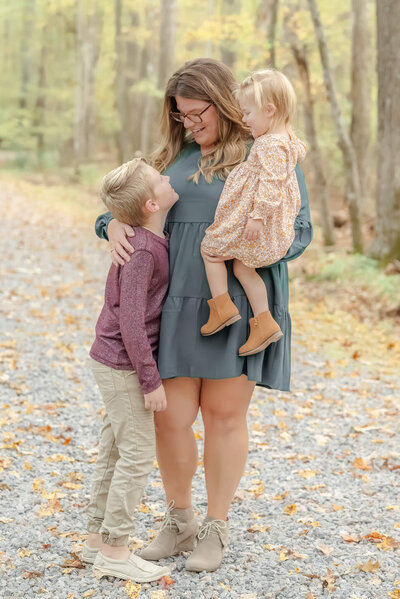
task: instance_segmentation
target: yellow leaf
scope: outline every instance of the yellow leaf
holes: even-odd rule
[[[20,548],[17,553],[18,553],[19,557],[24,558],[30,556],[32,552],[31,551],[24,548]]]
[[[320,523],[317,521],[311,521],[313,522],[309,522],[309,525],[312,527],[320,527]]]
[[[222,582],[220,582],[220,586],[221,586],[225,589],[227,589],[230,593],[231,589],[228,585],[227,585]]]
[[[149,513],[151,511],[149,507],[143,504],[140,504],[138,510],[139,511],[142,513]]]
[[[150,599],[166,599],[166,594],[164,590],[153,590],[155,591],[150,591]]]
[[[391,599],[400,599],[400,589],[396,589],[391,593],[389,592],[388,594]]]
[[[83,593],[82,597],[86,598],[87,597],[91,597],[97,594],[98,591],[96,589],[92,589],[90,590],[89,590],[84,593]]]
[[[74,462],[75,460],[74,458],[67,456],[63,454],[55,454],[52,456],[50,456],[46,458],[45,459],[46,462],[64,462],[62,461]]]
[[[42,493],[43,490],[42,485],[44,484],[44,480],[43,479],[35,478],[32,485],[32,490],[38,493]]]
[[[289,505],[287,505],[284,509],[285,514],[289,515],[293,515],[295,514],[297,510],[297,506],[293,504]]]
[[[132,599],[135,599],[139,597],[141,590],[141,584],[135,584],[130,580],[128,580],[126,585],[125,587],[125,591],[126,595]]]
[[[285,561],[289,559],[289,557],[285,551],[281,551],[283,552],[280,552],[279,561]]]
[[[298,476],[300,476],[306,479],[312,478],[316,476],[317,472],[318,471],[310,470],[300,470],[296,472],[300,475]]]
[[[332,504],[332,508],[336,513],[336,511],[340,511],[344,509],[344,506],[340,505]]]
[[[24,469],[27,470],[32,470],[32,465],[26,460],[24,464]]]
[[[386,506],[386,510],[396,510],[400,509],[400,506],[398,505],[388,505],[390,506]]]

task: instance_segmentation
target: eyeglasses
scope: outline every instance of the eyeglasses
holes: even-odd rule
[[[207,107],[203,109],[200,113],[196,114],[185,114],[178,112],[170,112],[170,116],[176,121],[181,122],[179,123],[184,123],[185,119],[187,118],[194,123],[199,123],[203,122],[201,116],[212,104],[211,102]]]

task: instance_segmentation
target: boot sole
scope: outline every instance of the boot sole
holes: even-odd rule
[[[205,333],[201,332],[202,336],[210,336],[218,332],[227,326],[228,326],[241,319],[241,318],[240,314],[238,314],[224,322],[218,327],[216,329],[209,333]]]
[[[112,569],[104,568],[92,567],[93,573],[96,577],[100,578],[104,576],[110,576],[124,580],[132,580],[133,582],[140,583],[153,582],[159,580],[165,576],[170,575],[170,570],[166,568],[166,572],[157,576],[157,577],[149,575],[148,577],[144,576],[134,576],[123,573],[119,573]]]
[[[258,347],[251,350],[245,351],[247,352],[240,352],[239,350],[239,357],[243,357],[255,354],[260,352],[267,348],[270,344],[279,340],[283,337],[283,333],[280,331],[271,336],[259,346]]]

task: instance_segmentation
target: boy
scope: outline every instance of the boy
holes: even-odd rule
[[[129,534],[133,527],[133,512],[139,501],[152,468],[155,454],[154,412],[166,409],[166,398],[155,360],[157,351],[161,309],[168,285],[168,242],[163,233],[166,214],[179,197],[169,183],[169,177],[161,175],[141,159],[134,159],[117,168],[104,177],[100,196],[115,219],[135,227],[135,235],[129,239],[135,250],[130,259],[124,266],[111,265],[105,287],[105,303],[96,325],[96,337],[90,352],[92,370],[104,401],[105,415],[100,437],[98,458],[92,482],[90,501],[87,509],[89,534],[82,551],[82,560],[93,564],[93,571],[97,576],[108,575],[140,582],[157,580],[170,572],[168,568],[155,565],[130,552],[128,546]]]

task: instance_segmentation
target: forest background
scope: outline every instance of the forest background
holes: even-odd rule
[[[251,71],[274,65],[291,79],[299,96],[297,134],[308,143],[309,153],[302,166],[305,171],[316,234],[314,244],[303,261],[292,269],[292,276],[308,284],[302,288],[317,305],[334,289],[343,310],[356,310],[358,318],[398,320],[400,313],[400,176],[395,160],[400,151],[400,111],[396,109],[400,90],[400,52],[399,35],[400,4],[394,0],[348,0],[336,4],[326,0],[25,0],[0,1],[1,30],[0,39],[0,163],[2,181],[34,197],[47,198],[53,208],[67,205],[80,218],[92,219],[102,208],[98,195],[99,180],[105,172],[138,153],[148,154],[159,140],[159,118],[165,84],[172,72],[185,61],[202,55],[224,60],[239,81]]]

